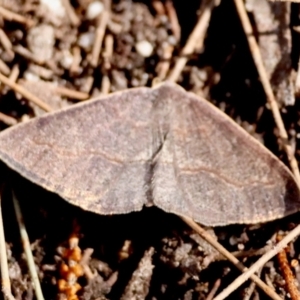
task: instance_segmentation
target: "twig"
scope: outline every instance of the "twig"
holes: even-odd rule
[[[10,291],[8,291],[4,288],[2,288],[2,291],[5,297],[5,299],[12,300],[16,300]]]
[[[228,287],[221,292],[214,300],[223,300],[239,286],[243,283],[250,278],[252,279],[253,274],[259,269],[268,261],[278,253],[284,248],[286,247],[286,245],[300,234],[300,225],[299,225],[295,228],[284,238],[268,252],[259,259],[248,269],[231,283]]]
[[[7,9],[2,6],[0,6],[0,15],[5,19],[10,21],[14,21],[19,23],[24,24],[29,27],[33,26],[35,23],[34,21],[19,14],[13,12]]]
[[[300,174],[297,162],[295,157],[293,151],[292,147],[288,143],[288,135],[286,130],[282,119],[280,113],[275,96],[272,90],[270,82],[266,71],[263,62],[257,42],[256,42],[250,22],[242,0],[234,0],[241,22],[248,41],[249,47],[251,51],[252,55],[254,61],[260,77],[263,87],[267,97],[267,100],[270,105],[276,125],[278,128],[280,137],[283,141],[283,145],[293,173],[298,184],[300,187]]]
[[[250,286],[247,288],[244,294],[243,300],[250,300],[251,297],[254,291],[256,286],[255,282],[251,282]],[[257,275],[260,277],[260,276],[262,269],[259,270]]]
[[[275,289],[275,287],[271,279],[269,274],[265,273],[265,277],[264,275],[265,279],[265,281],[267,285],[271,288]]]
[[[215,295],[221,284],[221,279],[219,279],[221,278],[217,279],[208,295],[207,296],[205,300],[212,300]]]
[[[97,27],[95,37],[95,41],[93,47],[91,56],[90,61],[90,65],[95,68],[98,64],[98,62],[102,45],[103,40],[106,29],[108,23],[109,17],[109,12],[107,8],[106,7],[102,13],[99,18],[99,24]]]
[[[93,86],[94,80],[94,76],[92,75],[85,77],[85,81],[81,88],[81,91],[86,93],[89,94],[90,94],[91,90]]]
[[[72,5],[71,5],[69,0],[62,0],[62,3],[66,10],[66,12],[71,24],[75,27],[78,27],[80,23],[80,19],[77,16]]]
[[[0,203],[0,257],[1,275],[2,284],[1,282],[2,290],[2,291],[9,295],[10,293],[11,295],[11,285],[9,275],[8,265],[7,256],[7,251],[6,247],[4,231],[2,213],[2,188],[1,186]]]
[[[0,121],[10,126],[16,125],[18,123],[16,119],[1,112],[0,113]]]
[[[92,272],[88,264],[89,261],[94,251],[92,248],[88,248],[84,250],[80,263],[88,280],[90,280],[94,279],[96,275],[92,273]]]
[[[247,257],[247,258],[255,256],[259,256],[263,255],[267,252],[272,248],[272,247],[273,246],[268,244],[263,247],[259,249],[254,249],[238,251],[231,252],[231,254],[238,258],[243,258]],[[215,260],[218,261],[224,260],[224,257],[221,255],[219,255],[215,257]]]
[[[299,3],[300,1],[300,0],[268,0],[271,2],[292,2]]]
[[[104,95],[109,93],[111,84],[109,77],[107,75],[103,75],[101,83],[101,93]]]
[[[300,60],[298,60],[298,67],[297,74],[295,82],[295,92],[298,97],[300,93]]]
[[[165,4],[166,9],[170,21],[173,34],[176,39],[176,41],[180,41],[181,35],[181,28],[177,17],[176,10],[175,10],[173,5],[173,1],[167,0]]]
[[[14,57],[13,47],[11,42],[9,38],[7,36],[5,32],[1,29],[0,30],[0,41],[7,54],[8,54],[10,59],[12,60]]]
[[[22,56],[28,60],[29,60],[39,65],[45,64],[45,61],[43,60],[38,59],[31,51],[21,45],[17,45],[13,47],[14,52]]]
[[[110,86],[111,86],[110,80],[107,74],[111,68],[111,60],[113,53],[113,36],[109,34],[108,34],[105,39],[105,48],[103,54],[103,61],[104,59],[103,65],[105,70],[102,78],[101,87],[101,92],[104,94],[108,94],[110,90]]]
[[[153,8],[159,16],[160,15],[166,15],[165,8],[164,6],[160,0],[153,0],[151,3]]]
[[[216,249],[223,255],[228,258],[228,260],[232,262],[236,268],[243,272],[245,272],[249,269],[246,267],[235,257],[226,249],[219,243],[206,231],[196,223],[190,218],[182,216],[181,217],[182,219],[204,239]],[[257,276],[251,272],[250,277],[268,296],[269,296],[273,299],[280,300],[282,300],[280,296],[273,290],[270,288]],[[215,298],[215,300],[221,300],[221,298],[219,299]]]
[[[59,87],[59,86],[55,88],[55,92],[63,96],[67,96],[66,97],[78,100],[85,100],[89,98],[89,94],[78,91],[73,90],[65,87]]]
[[[0,72],[1,72],[6,75],[8,76],[10,74],[10,70],[6,63],[1,59],[0,60]]]
[[[162,59],[163,60],[158,63],[156,68],[157,76],[161,81],[165,79],[169,70],[170,66],[170,63],[172,56],[174,48],[174,46],[172,45],[166,44],[163,48],[163,52]]]
[[[283,277],[285,280],[287,291],[290,295],[291,300],[299,300],[300,298],[300,293],[295,283],[296,279],[290,267],[290,265],[288,261],[286,252],[286,248],[285,248],[277,254],[278,261]],[[277,240],[278,242],[282,240],[282,236],[281,235],[277,235]]]
[[[188,60],[188,56],[193,53],[196,46],[199,47],[199,43],[204,41],[205,36],[209,23],[209,22],[213,8],[220,2],[218,0],[207,1],[203,12],[199,18],[197,23],[194,29],[190,35],[185,46],[183,48],[180,57],[176,62],[174,67],[170,73],[167,79],[168,80],[176,82],[178,80],[181,73]]]
[[[37,300],[44,300],[44,299],[35,265],[33,256],[32,254],[29,240],[25,225],[23,221],[23,218],[19,204],[14,192],[12,192],[12,194],[13,202],[17,220],[19,226],[22,243],[26,257],[29,270],[36,296]]]
[[[32,94],[20,85],[14,82],[13,82],[8,78],[2,74],[0,72],[0,82],[1,82],[8,86],[16,92],[19,93],[28,100],[34,103],[44,110],[48,112],[52,111],[51,107],[40,99],[34,95]]]
[[[80,52],[80,48],[77,46],[76,45],[73,49],[73,61],[71,65],[69,70],[72,75],[76,75],[80,74],[81,69],[80,68],[80,64],[82,60],[81,54]]]
[[[113,36],[110,34],[109,34],[105,37],[104,46],[104,51],[102,55],[104,60],[103,63],[105,70],[107,70],[111,69],[111,61],[113,54],[113,49],[114,43]]]
[[[15,64],[12,68],[12,69],[8,78],[9,78],[10,81],[15,82],[16,82],[17,78],[18,79],[20,72],[19,65]]]

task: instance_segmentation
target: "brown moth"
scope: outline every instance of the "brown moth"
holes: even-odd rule
[[[166,83],[154,88],[136,88],[116,93],[70,107],[32,120],[1,132],[0,137],[0,159],[10,167],[26,178],[48,190],[56,193],[69,202],[82,208],[100,214],[120,214],[141,210],[143,206],[155,205],[164,210],[175,214],[187,216],[200,223],[212,226],[225,225],[233,223],[250,223],[263,222],[279,218],[298,211],[300,206],[300,191],[290,171],[280,160],[218,109],[205,100],[185,91],[176,84]]]

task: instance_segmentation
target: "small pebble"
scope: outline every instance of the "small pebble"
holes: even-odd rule
[[[71,54],[69,50],[63,50],[61,54],[62,54],[61,61],[60,59],[60,64],[61,64],[63,68],[68,70],[71,66],[72,64],[74,59],[72,54]]]
[[[97,17],[101,14],[104,8],[103,3],[99,1],[94,1],[89,4],[86,11],[86,18],[89,20],[95,19]]]
[[[55,39],[54,28],[51,26],[46,24],[42,24],[36,26],[29,29],[27,39],[28,47],[37,59],[42,61],[46,61],[51,59],[53,54],[53,48],[55,43]]]
[[[92,49],[91,48],[94,42],[95,37],[95,33],[93,32],[86,32],[82,34],[81,34],[78,39],[78,45],[82,48],[86,50]]]
[[[40,4],[46,8],[50,14],[56,15],[55,16],[55,17],[60,18],[65,18],[66,16],[66,11],[64,6],[61,0],[40,0]]]
[[[237,246],[238,250],[241,251],[245,249],[245,245],[241,243],[238,243]]]
[[[153,51],[153,47],[151,43],[145,40],[144,40],[136,43],[135,47],[137,51],[140,55],[144,57],[150,57]]]

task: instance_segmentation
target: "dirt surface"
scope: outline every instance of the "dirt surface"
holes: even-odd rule
[[[12,290],[15,299],[36,299],[24,255],[11,199],[10,184],[14,188],[21,205],[45,299],[74,299],[58,283],[66,275],[61,270],[62,263],[70,258],[70,236],[77,237],[84,257],[83,263],[84,275],[74,279],[81,287],[77,294],[79,299],[206,299],[216,284],[220,284],[217,294],[240,274],[233,266],[204,241],[178,217],[155,208],[144,208],[143,211],[119,216],[99,216],[70,205],[57,196],[45,191],[14,174],[1,164],[1,181],[6,183],[3,192],[3,215]],[[128,0],[95,2],[87,0],[72,1],[74,15],[70,19],[70,9],[66,10],[61,1],[5,0],[3,4],[5,8],[22,16],[23,20],[15,20],[0,12],[1,27],[10,43],[5,42],[5,38],[0,30],[0,72],[30,91],[54,110],[76,103],[81,99],[138,86],[150,86],[155,79],[163,80],[167,71],[172,69],[198,19],[200,3],[196,0],[184,1],[132,1]],[[286,163],[288,163],[270,110],[233,2],[223,0],[213,11],[203,46],[193,51],[177,82],[187,89],[205,97],[221,109]],[[249,266],[271,247],[276,233],[290,230],[299,224],[299,213],[287,218],[266,224],[246,226],[240,225],[209,229],[228,250],[237,254],[244,264]],[[282,21],[287,23],[282,39],[276,40],[280,49],[285,49],[284,78],[295,78],[299,47],[299,34],[291,28],[300,24],[298,6],[294,5],[290,11],[287,3],[273,4],[274,15],[268,19],[278,29]],[[6,85],[1,85],[0,112],[0,128],[3,129],[46,112]],[[283,119],[296,155],[299,161],[299,102],[294,97],[294,91],[290,88],[288,96],[278,100]],[[275,257],[261,269],[260,278],[275,288],[279,295],[287,299],[288,293],[278,262]],[[247,299],[247,291],[252,282],[248,281],[227,299]],[[300,246],[298,239],[288,249],[288,261],[299,260]],[[104,29],[100,55],[93,56],[93,46],[96,38],[102,35],[100,28]],[[250,14],[257,39],[261,29],[253,10]],[[250,298],[255,299],[269,299],[260,289],[256,288]],[[63,87],[82,93],[69,96],[56,87]],[[299,266],[292,268],[296,278],[300,280]],[[274,14],[279,9],[286,12],[284,16]],[[283,84],[285,89],[293,85],[288,81]],[[104,26],[105,19],[103,9],[109,13]],[[102,6],[102,13],[92,16]],[[178,18],[178,25],[174,20],[173,12]],[[283,95],[279,87],[276,95]],[[52,9],[49,3],[58,5]],[[278,78],[272,82],[278,86]],[[97,2],[96,8],[89,5]]]

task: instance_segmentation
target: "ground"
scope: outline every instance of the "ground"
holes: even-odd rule
[[[80,299],[206,299],[215,286],[220,283],[217,294],[241,273],[204,241],[177,216],[162,211],[155,207],[145,208],[141,211],[118,216],[100,216],[71,205],[56,195],[48,192],[13,173],[9,173],[5,166],[1,164],[1,182],[5,182],[2,199],[5,236],[7,245],[9,269],[13,294],[16,299],[35,299],[11,199],[10,185],[14,187],[22,209],[45,299],[68,299],[63,290],[58,288],[58,282],[64,276],[60,270],[62,261],[67,259],[70,237],[78,236],[79,246],[83,253],[84,275],[77,278],[81,288],[77,294]],[[23,20],[12,20],[0,10],[2,29],[12,45],[7,45],[0,30],[1,54],[0,72],[14,80],[54,109],[74,104],[83,99],[138,86],[151,86],[154,80],[165,80],[165,73],[172,69],[198,20],[201,6],[199,1],[134,1],[126,0],[97,2],[104,5],[107,14],[105,18],[103,12],[94,18],[88,6],[94,1],[84,0],[71,1],[74,10],[66,9],[61,2],[6,0],[3,7],[22,16]],[[233,1],[223,0],[212,12],[205,35],[204,45],[195,48],[177,81],[184,88],[206,98],[222,110],[287,164],[287,159],[269,106]],[[285,126],[289,135],[289,142],[295,150],[295,156],[299,160],[299,104],[289,86],[297,71],[299,35],[294,29],[299,23],[297,6],[284,3],[272,3],[272,16],[266,15],[263,23],[259,21],[260,16],[253,6],[249,13],[257,40],[262,26],[275,26],[274,31],[265,28],[265,37],[280,32],[282,37],[274,42],[282,51],[278,57],[285,57],[284,64],[275,63],[286,80],[281,89],[274,71],[272,80]],[[243,225],[233,225],[208,229],[229,252],[234,252],[245,265],[249,266],[271,247],[276,233],[288,231],[299,224],[299,213],[289,217],[265,224]],[[0,128],[4,130],[14,124],[45,113],[46,109],[34,104],[14,89],[1,84],[0,112],[6,115],[1,116]],[[278,294],[286,298],[288,293],[278,262],[275,257],[261,269],[260,277],[274,287]],[[246,291],[252,282],[247,281],[227,299],[247,299]],[[298,240],[291,244],[287,252],[289,261],[299,259],[300,247]],[[104,29],[100,55],[93,54],[94,39],[101,38],[101,29]],[[251,299],[265,299],[269,298],[256,287]],[[260,40],[262,53],[268,66],[268,53],[264,53],[268,47],[264,46],[263,36]],[[58,90],[57,86],[82,93],[76,94]],[[296,278],[300,279],[299,266],[294,268]],[[58,5],[52,12],[48,3],[52,2]],[[76,14],[69,19],[70,11]]]

